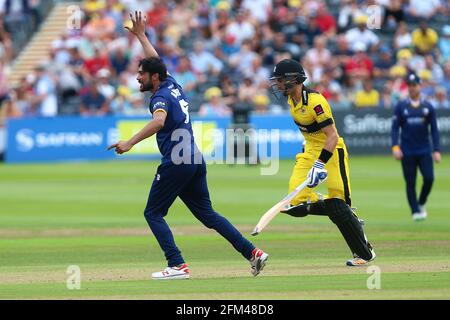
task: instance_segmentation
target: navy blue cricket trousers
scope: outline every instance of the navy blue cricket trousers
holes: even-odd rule
[[[406,189],[408,202],[412,213],[420,212],[419,205],[424,205],[426,202],[431,190],[434,179],[433,164],[433,160],[431,154],[427,153],[428,154],[416,155],[404,155],[402,162],[403,175],[406,182]],[[416,189],[416,185],[417,169],[419,169],[423,178],[423,183],[419,198],[417,198]]]
[[[178,196],[182,200],[198,220],[199,220],[207,227],[215,230],[230,242],[235,249],[243,255],[246,259],[250,259],[252,250],[255,248],[228,220],[213,210],[210,200],[206,177],[206,165],[203,160],[202,164],[183,164],[177,165],[170,163],[163,163],[158,168],[149,195],[144,214],[146,220],[164,253],[170,267],[176,266],[185,262],[180,252],[175,243],[173,235],[168,225],[164,219],[170,207]]]

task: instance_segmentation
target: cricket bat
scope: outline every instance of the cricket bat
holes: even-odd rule
[[[272,207],[265,213],[263,215],[255,227],[251,235],[254,236],[258,235],[270,222],[280,211],[282,209],[288,204],[289,204],[292,199],[307,186],[309,180],[307,179],[284,198],[279,202]]]

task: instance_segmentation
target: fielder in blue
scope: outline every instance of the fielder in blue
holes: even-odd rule
[[[140,85],[140,92],[149,91],[153,94],[150,101],[149,110],[153,118],[146,126],[128,141],[119,141],[108,148],[113,149],[119,154],[127,152],[136,144],[156,133],[157,144],[162,155],[162,161],[157,170],[149,195],[144,214],[148,224],[162,249],[168,262],[168,266],[163,271],[152,273],[152,279],[189,279],[190,275],[188,267],[175,243],[173,235],[168,225],[164,219],[170,207],[177,197],[181,199],[195,216],[199,220],[207,227],[215,230],[230,242],[234,248],[250,261],[252,274],[256,277],[263,268],[268,258],[268,254],[257,248],[251,243],[226,219],[213,210],[210,200],[206,177],[206,165],[200,152],[195,144],[188,110],[189,103],[181,87],[172,76],[168,73],[165,65],[145,35],[145,20],[140,12],[135,12],[135,17],[130,14],[133,26],[127,29],[138,38],[143,47],[146,58],[140,61],[137,79]]]
[[[408,85],[409,98],[400,102],[396,105],[393,117],[391,136],[392,142],[392,149],[393,155],[397,160],[401,160],[404,178],[406,182],[407,197],[414,221],[420,221],[426,219],[427,213],[425,206],[428,197],[430,193],[434,179],[433,166],[433,160],[438,163],[441,161],[439,137],[435,110],[430,103],[421,99],[421,79],[413,73],[407,76],[406,81]],[[423,177],[423,183],[419,197],[417,199],[416,188],[416,183],[417,169],[419,169]],[[430,132],[432,142],[430,144]]]

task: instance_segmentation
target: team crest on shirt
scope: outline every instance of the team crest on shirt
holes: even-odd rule
[[[161,108],[162,108],[166,107],[166,103],[161,101],[159,101],[154,104],[154,109]]]
[[[318,116],[324,113],[324,111],[321,105],[320,104],[316,106],[315,105],[314,110],[315,112],[317,116]]]
[[[424,108],[423,111],[424,116],[427,116],[429,113],[430,112],[428,108]]]
[[[159,109],[163,109],[163,111],[166,107],[166,103],[162,101],[160,101],[156,102],[153,106],[152,111],[153,112]]]

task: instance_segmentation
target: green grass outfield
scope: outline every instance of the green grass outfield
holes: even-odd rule
[[[435,166],[436,182],[427,206],[429,219],[415,224],[410,217],[399,163],[388,157],[352,157],[350,161],[353,197],[360,217],[366,220],[366,232],[378,255],[371,265],[379,267],[381,289],[368,290],[367,283],[370,276],[366,267],[350,268],[344,265],[351,254],[336,227],[325,217],[292,218],[281,214],[257,237],[248,236],[262,213],[285,196],[293,161],[281,161],[279,173],[274,176],[261,176],[259,167],[215,165],[208,167],[208,178],[211,195],[215,209],[231,221],[258,246],[270,253],[269,263],[259,277],[251,277],[249,264],[222,238],[196,221],[179,200],[172,206],[167,219],[173,229],[177,243],[190,266],[193,279],[186,281],[152,281],[149,274],[166,266],[163,256],[143,217],[143,211],[157,162],[114,161],[110,162],[21,165],[0,165],[0,299],[450,299],[450,161],[445,156],[442,164]],[[75,264],[81,269],[81,290],[67,290],[67,267]]]

